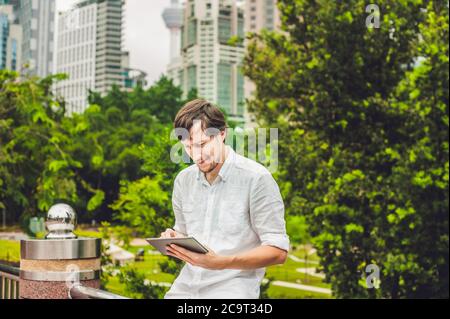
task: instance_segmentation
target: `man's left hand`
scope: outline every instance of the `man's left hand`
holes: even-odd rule
[[[229,261],[229,257],[217,255],[215,252],[208,248],[208,253],[204,254],[191,251],[177,245],[171,244],[166,247],[167,253],[170,256],[172,256],[182,260],[192,265],[212,270],[220,270],[225,269]]]

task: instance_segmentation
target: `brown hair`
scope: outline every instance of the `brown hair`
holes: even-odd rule
[[[202,127],[203,131],[209,128],[214,128],[220,131],[224,131],[227,127],[224,115],[216,106],[209,102],[203,99],[195,99],[185,104],[179,111],[176,116],[174,121],[174,125],[175,129],[185,129],[189,132],[193,125],[194,120],[201,120]],[[179,139],[183,137],[177,134]]]

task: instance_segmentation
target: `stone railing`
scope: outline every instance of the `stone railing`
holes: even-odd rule
[[[0,265],[0,299],[11,299],[15,298],[28,299],[123,299],[123,297],[100,290],[101,258],[101,238],[77,238],[73,232],[76,225],[76,214],[70,206],[63,204],[58,204],[50,208],[47,217],[46,226],[49,232],[44,239],[29,239],[21,240],[20,247],[20,268]]]
[[[6,265],[0,264],[0,299],[19,299],[19,277],[20,269],[18,268]]]

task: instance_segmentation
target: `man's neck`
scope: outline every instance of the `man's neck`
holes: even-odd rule
[[[225,146],[224,145],[222,152],[220,159],[221,159],[220,162],[211,172],[205,173],[205,177],[209,184],[212,185],[224,163],[229,154],[229,151],[227,147]]]

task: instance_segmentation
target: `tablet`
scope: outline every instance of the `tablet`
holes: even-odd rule
[[[170,244],[175,244],[191,251],[204,254],[208,252],[208,249],[201,244],[193,237],[174,237],[172,238],[146,238],[146,241],[154,247],[164,255],[167,255],[166,246]]]

